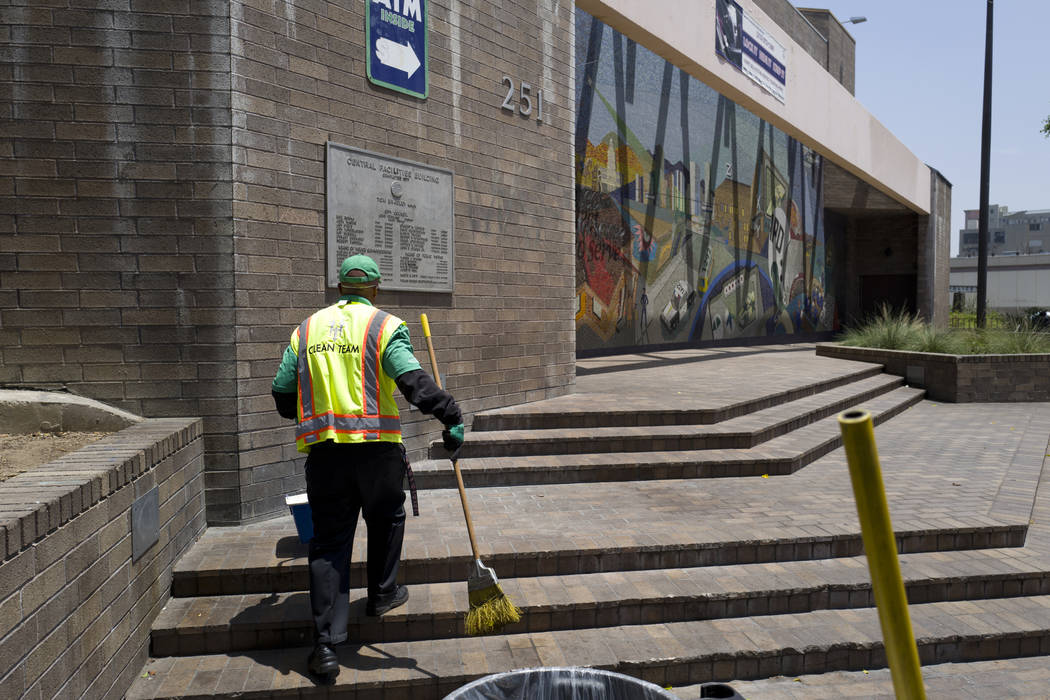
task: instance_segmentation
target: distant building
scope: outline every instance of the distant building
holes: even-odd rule
[[[1010,212],[1006,206],[990,205],[988,225],[989,237],[989,255],[1026,255],[1050,252],[1050,209]],[[978,255],[978,231],[979,209],[965,210],[965,227],[959,231],[959,257],[972,257]]]
[[[987,308],[1006,311],[1014,311],[1034,307],[1050,308],[1050,209],[1010,212],[1007,206],[990,205],[988,213],[989,253],[987,301]],[[953,305],[961,302],[972,306],[976,301],[977,282],[979,209],[965,210],[965,227],[959,231],[959,255],[950,260],[949,286]]]
[[[1033,307],[1050,309],[1050,254],[1007,256],[1001,255],[990,258],[987,271],[987,289],[986,302],[989,309],[1005,311],[1018,311]],[[949,290],[954,304],[957,298],[964,305],[973,307],[976,302],[978,257],[957,257],[950,260]]]

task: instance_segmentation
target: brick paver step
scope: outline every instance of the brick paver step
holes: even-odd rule
[[[570,428],[624,427],[699,424],[712,424],[782,404],[882,374],[882,366],[854,363],[836,368],[834,373],[800,378],[797,384],[789,387],[777,386],[769,388],[767,394],[757,392],[741,401],[733,398],[706,406],[682,400],[682,396],[691,390],[678,385],[659,401],[649,401],[609,406],[608,400],[588,393],[579,393],[510,407],[479,412],[474,415],[472,427],[473,431],[491,431]],[[710,373],[717,377],[725,367],[720,366]],[[694,387],[696,377],[689,381],[689,387]]]
[[[740,679],[881,668],[886,665],[877,615],[873,607],[744,618],[693,621],[408,642],[353,644],[338,647],[341,670],[333,686],[319,689],[305,673],[306,647],[156,659],[149,661],[127,694],[128,699],[231,697],[298,697],[314,691],[351,697],[381,697],[388,700],[438,698],[478,677],[515,668],[565,665],[604,668],[633,675],[663,686],[684,686],[713,680]],[[913,605],[909,609],[921,659],[926,663],[981,660],[1050,654],[1050,595]]]
[[[930,699],[949,698],[953,700],[987,700],[991,698],[1010,698],[1014,700],[1046,700],[1050,693],[1050,655],[1009,659],[928,665],[921,668],[926,694]],[[845,698],[863,698],[873,700],[894,700],[895,694],[889,668],[869,671],[839,671],[816,675],[782,676],[754,681],[730,681],[731,687],[742,696],[759,700],[841,700]],[[702,689],[700,685],[672,688],[672,692],[682,700],[700,700]]]
[[[468,496],[482,559],[504,577],[795,560],[857,555],[860,551],[859,526],[843,452],[838,448],[790,476],[769,478],[685,479],[468,488]],[[905,552],[1022,545],[1031,519],[1032,492],[1018,495],[1000,508],[997,497],[1016,482],[1012,474],[1040,469],[1050,428],[1050,414],[1042,405],[945,406],[923,401],[907,411],[908,420],[893,419],[875,428],[893,522]],[[177,595],[305,590],[305,547],[298,542],[290,516],[233,528],[210,528],[176,565],[173,586]],[[405,538],[405,582],[459,581],[470,556],[458,493],[452,488],[420,493],[421,517],[408,519]],[[365,527],[359,527],[354,555],[360,560],[365,547]],[[1042,446],[1024,437],[1041,431]],[[952,468],[931,469],[945,459]],[[354,577],[360,577],[360,564],[354,564]]]
[[[780,528],[774,533],[756,533],[752,527],[723,528],[714,541],[699,541],[687,531],[677,532],[678,538],[667,537],[660,545],[636,543],[633,538],[614,536],[609,543],[585,549],[569,546],[545,548],[543,542],[527,541],[509,550],[492,550],[481,557],[502,578],[513,578],[719,566],[723,565],[804,561],[857,556],[863,551],[859,529],[828,524],[818,530],[811,528]],[[285,522],[287,535],[274,548],[273,540],[250,543],[244,540],[219,554],[216,540],[195,545],[173,570],[172,592],[175,597],[297,591],[309,587],[305,546],[291,543],[294,526],[287,518]],[[895,530],[900,553],[938,552],[1023,546],[1026,524],[987,523],[969,526],[960,522],[947,526],[921,521],[900,521]],[[467,543],[460,552],[404,552],[398,578],[406,584],[462,582],[474,562]],[[364,563],[357,556],[351,566],[351,586],[364,586]],[[195,554],[199,547],[208,553],[202,557]],[[363,542],[356,552],[364,551]]]
[[[731,448],[748,448],[838,412],[861,404],[900,387],[903,382],[902,378],[886,374],[879,374],[819,393],[750,413],[712,425],[661,425],[485,431],[471,431],[461,451],[462,458],[548,454],[562,455],[601,452],[623,452],[657,450],[685,450]],[[440,440],[431,444],[431,456],[445,456]]]
[[[757,448],[686,450],[657,450],[642,452],[598,452],[587,454],[545,454],[459,459],[459,465],[467,487],[668,479],[744,477],[790,474],[842,444],[836,416],[820,419],[768,440]],[[897,415],[922,399],[923,390],[902,387],[863,402],[877,425]],[[455,474],[448,459],[414,461],[413,469],[418,489],[455,488]]]
[[[810,561],[500,579],[501,588],[522,611],[522,620],[503,632],[515,633],[803,612],[873,606],[867,562],[862,556]],[[307,592],[293,592],[171,599],[152,627],[152,656],[184,655],[309,645],[313,629]],[[1050,594],[1050,559],[1027,555],[1015,548],[902,555],[900,564],[911,603]],[[358,642],[414,641],[464,636],[463,621],[468,605],[465,581],[413,585],[408,603],[378,619],[364,616],[365,590],[352,590],[349,638]]]

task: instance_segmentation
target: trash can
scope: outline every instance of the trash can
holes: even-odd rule
[[[303,493],[285,497],[286,504],[290,509],[297,531],[300,542],[306,544],[311,540],[313,535],[312,512],[308,500],[307,494]]]
[[[677,696],[651,683],[618,673],[582,667],[545,667],[547,668],[524,669],[486,676],[456,690],[446,696],[444,700],[680,700]]]

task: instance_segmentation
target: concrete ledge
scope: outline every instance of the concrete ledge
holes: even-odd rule
[[[1050,401],[1050,354],[1000,355],[955,355],[845,346],[833,343],[821,343],[816,346],[816,354],[820,356],[881,364],[888,373],[904,377],[909,385],[926,389],[928,398],[939,401],[957,403],[982,402],[1037,402]]]
[[[0,390],[0,423],[8,433],[30,433],[40,431],[80,431],[95,432],[118,431],[142,421],[142,417],[111,407],[97,401],[68,393],[24,390]]]
[[[199,418],[145,419],[79,450],[0,483],[0,697],[122,697],[147,658],[151,624],[169,598],[174,563],[204,530],[203,473],[203,423]]]

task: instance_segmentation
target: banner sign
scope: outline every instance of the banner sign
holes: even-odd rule
[[[774,37],[757,23],[752,16],[744,12],[739,4],[733,0],[716,0],[715,26],[716,34],[716,52],[781,102],[785,102],[786,68],[786,50]]]

